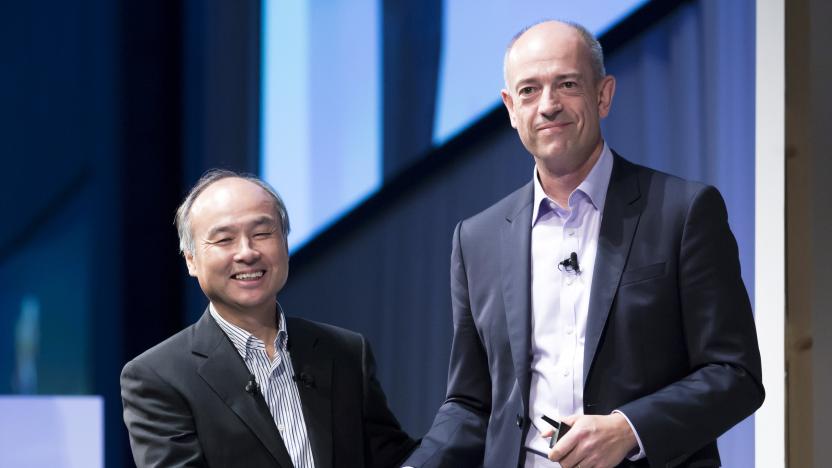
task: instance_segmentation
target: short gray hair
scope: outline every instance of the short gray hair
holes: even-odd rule
[[[290,231],[289,217],[284,202],[273,187],[258,177],[247,173],[238,173],[230,170],[220,169],[211,169],[204,174],[191,189],[177,209],[175,217],[175,225],[178,231],[180,250],[181,254],[193,253],[195,246],[190,224],[190,214],[193,203],[205,189],[217,181],[228,178],[239,178],[256,184],[264,190],[274,199],[276,212],[280,219],[282,232],[285,241]]]
[[[594,79],[596,83],[606,76],[603,51],[601,44],[594,35],[583,26],[575,22],[559,20],[548,19],[536,22],[525,27],[512,37],[506,49],[504,56],[503,71],[507,89],[509,88],[507,72],[507,64],[509,55],[518,39],[522,36],[529,30],[538,25],[549,22],[557,22],[571,27],[577,31],[590,51],[591,65]]]

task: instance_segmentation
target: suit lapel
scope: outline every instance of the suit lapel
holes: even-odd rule
[[[506,217],[501,230],[501,264],[503,296],[509,340],[516,374],[525,408],[528,408],[530,380],[530,319],[531,315],[530,298],[531,283],[530,274],[530,249],[533,184],[531,183],[516,193],[513,204]]]
[[[245,392],[245,385],[250,377],[250,373],[235,348],[206,310],[195,327],[193,353],[203,359],[198,366],[198,372],[205,381],[264,445],[281,466],[288,468],[292,466],[292,461],[278,432],[268,406],[260,394],[253,395]]]
[[[310,329],[305,322],[287,318],[291,359],[295,374],[298,379],[298,387],[308,434],[314,457],[316,468],[332,468],[333,435],[332,416],[332,359],[329,353],[323,351],[314,330]]]
[[[641,206],[638,202],[641,196],[636,169],[631,164],[616,154],[606,199],[599,235],[587,322],[584,357],[583,381],[585,385],[621,278],[641,213]]]

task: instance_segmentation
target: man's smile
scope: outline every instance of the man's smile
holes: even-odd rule
[[[546,122],[542,124],[538,124],[535,129],[538,133],[542,133],[547,134],[556,133],[561,131],[571,123],[569,122],[552,121],[554,122]]]
[[[232,279],[236,280],[249,282],[250,281],[256,281],[263,277],[265,270],[256,270],[250,271],[240,272],[236,273],[231,276]]]

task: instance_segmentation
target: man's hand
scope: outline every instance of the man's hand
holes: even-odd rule
[[[637,440],[625,417],[619,413],[615,413],[608,415],[593,415],[569,416],[562,421],[573,427],[556,443],[549,455],[549,459],[560,463],[563,468],[600,468],[613,467],[620,463],[628,453],[637,446]],[[554,431],[549,431],[541,435],[550,438]]]

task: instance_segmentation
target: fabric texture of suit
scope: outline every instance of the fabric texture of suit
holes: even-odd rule
[[[129,362],[122,371],[121,384],[124,415],[136,464],[140,467],[291,467],[292,463],[267,405],[260,392],[248,393],[245,388],[251,374],[232,343],[207,311],[199,321]],[[296,375],[305,375],[305,382],[298,382],[301,403],[316,467],[395,467],[412,449],[414,442],[401,430],[398,422],[388,408],[384,394],[375,376],[374,361],[369,345],[361,335],[339,328],[287,316],[291,361]]]
[[[628,416],[641,438],[647,457],[634,463],[625,459],[620,466],[719,466],[716,437],[758,409],[764,397],[759,350],[748,296],[741,279],[736,242],[730,231],[724,202],[715,188],[684,180],[630,163],[616,154],[598,239],[584,347],[584,413],[606,415],[617,408]],[[449,368],[447,396],[420,448],[404,464],[419,467],[521,467],[525,456],[524,440],[531,423],[528,418],[531,351],[530,245],[533,186],[531,182],[484,211],[459,223],[454,233],[451,272],[454,335]]]

